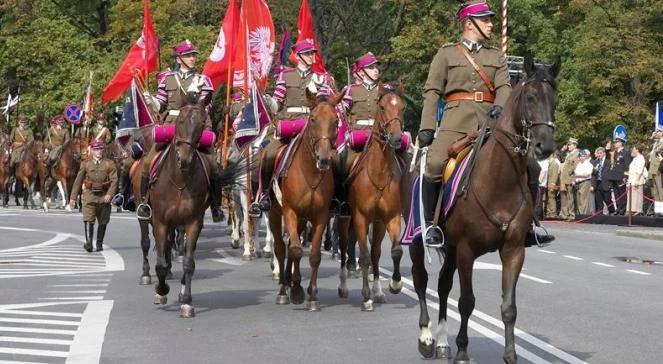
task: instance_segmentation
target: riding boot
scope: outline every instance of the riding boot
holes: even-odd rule
[[[113,206],[120,207],[124,207],[125,197],[129,183],[129,175],[127,171],[121,170],[118,183],[118,192],[113,198],[111,202]]]
[[[84,225],[85,235],[86,241],[83,247],[88,252],[92,252],[93,250],[92,243],[94,231],[94,223],[84,221]]]
[[[270,197],[272,176],[273,172],[274,157],[265,155],[261,167],[260,174],[262,189],[261,194],[258,201],[251,204],[248,212],[251,217],[260,217],[261,213],[271,210],[271,202]]]
[[[526,234],[525,241],[525,246],[528,247],[535,246],[543,247],[548,245],[555,240],[554,236],[550,234],[540,234],[535,231],[533,225],[530,226]]]
[[[525,246],[528,247],[535,245],[542,247],[549,244],[556,239],[552,234],[539,234],[534,229],[534,225],[539,226],[535,211],[535,217],[527,232],[525,240]],[[536,161],[530,158],[527,165],[528,169],[528,186],[532,199],[534,208],[536,209],[536,206],[538,194],[538,178],[534,178],[539,176],[541,168]]]
[[[223,211],[220,207],[220,198],[219,191],[221,186],[220,186],[215,177],[213,179],[209,193],[210,193],[210,208],[212,215],[213,221],[216,223],[220,222],[224,219],[224,215]]]
[[[425,224],[429,227],[424,238],[424,242],[428,245],[444,247],[444,237],[442,231],[444,224],[444,214],[440,211],[438,220],[436,225],[432,227],[439,196],[442,188],[442,182],[435,182],[423,177],[421,186],[423,199]]]
[[[105,235],[107,224],[100,224],[98,227],[97,232],[96,247],[96,251],[98,252],[103,251],[103,242]]]
[[[141,177],[141,184],[140,188],[141,198],[141,204],[137,207],[136,211],[136,215],[139,220],[147,220],[151,219],[152,211],[147,199],[148,192],[149,186],[149,178],[146,174]]]

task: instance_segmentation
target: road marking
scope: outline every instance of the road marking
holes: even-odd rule
[[[76,330],[49,329],[32,328],[18,327],[12,327],[0,326],[0,332],[12,332],[35,333],[49,334],[66,335],[75,335]]]
[[[99,362],[110,314],[113,307],[113,300],[106,300],[108,301],[92,302],[88,304],[83,314],[80,327],[75,337],[70,349],[66,364],[86,364]]]
[[[543,249],[538,249],[535,251],[541,252],[547,254],[556,254],[556,252]]]
[[[572,260],[579,261],[584,261],[584,259],[579,257],[568,255],[564,255],[564,257]]]
[[[49,287],[107,287],[110,285],[107,283],[101,283],[99,284],[63,284],[49,285]]]
[[[600,262],[592,262],[592,264],[593,264],[604,267],[614,268],[616,266]]]
[[[57,357],[66,358],[69,353],[65,351],[43,350],[26,349],[12,348],[6,348],[0,347],[0,353],[20,355],[42,356],[51,357]]]
[[[47,291],[45,292],[52,293],[56,293],[65,294],[63,293],[72,294],[105,294],[107,290],[76,290],[68,291],[50,290],[52,291]]]
[[[21,252],[29,251],[32,249],[57,244],[73,236],[67,233],[56,233],[56,236],[44,242],[32,245],[8,249],[0,250],[0,253]]]
[[[74,341],[70,340],[44,339],[38,338],[14,337],[4,336],[0,336],[0,342],[8,342],[25,343],[29,343],[49,345],[64,345],[69,346]]]
[[[40,230],[31,229],[27,228],[18,228],[14,227],[0,226],[0,230],[20,231],[27,232],[36,232]]]
[[[494,270],[501,271],[503,267],[499,264],[495,264],[476,261],[474,265],[474,269],[485,270]],[[522,273],[521,272],[520,277],[534,281],[538,283],[547,284],[552,284],[553,282],[532,276]]]
[[[38,299],[47,300],[80,300],[87,301],[102,300],[104,296],[87,296],[79,297],[81,296],[78,296],[74,297],[54,297],[40,298]]]
[[[55,320],[30,319],[10,318],[4,317],[0,317],[0,322],[13,323],[39,324],[48,325],[72,326],[78,326],[79,322],[75,321]]]
[[[36,311],[30,310],[0,310],[0,314],[28,315],[39,316],[43,316],[66,317],[71,317],[78,318],[82,317],[82,314],[73,313],[59,312]]]
[[[651,273],[644,272],[636,270],[627,269],[626,271],[637,274],[644,275],[651,275]]]
[[[215,253],[216,252],[223,258],[211,258],[206,260],[223,263],[236,266],[241,266],[247,263],[247,261],[243,261],[242,259],[236,257],[232,257],[231,254],[224,249],[215,249]]]

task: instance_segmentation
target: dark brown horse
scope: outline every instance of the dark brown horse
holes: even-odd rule
[[[51,197],[52,189],[60,183],[64,206],[67,211],[71,211],[71,207],[68,203],[72,187],[80,167],[81,145],[81,141],[77,136],[64,143],[59,161],[52,167],[51,174],[52,178],[50,184],[45,185],[46,196]],[[50,207],[46,198],[43,204],[45,212]]]
[[[40,191],[42,198],[45,198],[44,178],[45,176],[45,166],[41,158],[41,154],[43,151],[43,143],[40,141],[34,141],[34,140],[27,144],[26,144],[16,172],[17,178],[24,186],[23,192],[24,194],[23,198],[24,202],[23,205],[24,209],[28,209],[27,201],[29,197],[32,208],[36,208],[33,197],[33,192],[36,188]]]
[[[286,175],[280,182],[280,189],[282,193],[281,204],[273,203],[269,215],[269,224],[275,240],[275,254],[278,261],[280,276],[280,287],[276,303],[281,304],[293,303],[300,304],[304,302],[304,293],[301,284],[300,262],[303,252],[300,236],[306,225],[309,220],[313,227],[312,244],[309,259],[311,270],[310,284],[308,288],[309,300],[307,308],[311,311],[319,310],[319,303],[317,295],[317,276],[321,258],[321,245],[322,235],[329,217],[329,210],[333,194],[333,177],[331,167],[331,160],[336,137],[338,120],[334,106],[340,101],[342,94],[332,100],[323,99],[318,102],[307,90],[311,111],[307,124],[298,137],[293,142],[292,159]],[[282,234],[282,217],[289,237],[288,263],[284,266],[286,252]],[[272,201],[277,201],[276,195],[272,191]],[[290,289],[290,298],[286,295]],[[292,268],[294,263],[294,273]]]
[[[374,302],[383,304],[384,298],[379,277],[379,265],[382,241],[387,230],[392,243],[391,254],[394,265],[394,271],[388,289],[393,293],[399,293],[402,287],[400,271],[400,262],[403,251],[400,244],[402,204],[401,183],[407,171],[403,165],[407,165],[407,160],[400,165],[395,151],[400,148],[403,134],[403,114],[405,106],[402,87],[394,88],[386,88],[380,84],[378,105],[370,137],[362,153],[356,157],[359,161],[356,170],[348,185],[348,196],[353,230],[356,234],[360,249],[359,265],[362,269],[363,281],[363,301],[361,309],[365,311],[372,311]],[[340,284],[338,291],[340,297],[344,298],[348,296],[348,290],[346,284],[347,271],[345,266],[349,237],[350,219],[341,219],[338,225],[339,229],[341,265]],[[367,240],[368,228],[372,224],[371,252],[369,257]],[[369,288],[368,272],[369,268],[369,258],[373,273],[373,289]]]
[[[2,193],[2,206],[7,208],[9,199],[9,184],[10,177],[9,173],[11,157],[9,141],[7,138],[2,138],[2,135],[0,135],[0,140],[2,140],[2,144],[0,146],[0,193]]]
[[[425,249],[420,240],[410,247],[413,279],[420,305],[420,325],[419,351],[425,357],[449,357],[450,349],[447,340],[447,300],[452,287],[454,271],[458,268],[460,285],[460,295],[458,307],[461,318],[460,329],[456,339],[458,350],[454,363],[469,363],[468,346],[468,322],[475,305],[472,283],[473,264],[478,257],[489,252],[498,251],[502,262],[502,297],[501,312],[505,330],[505,352],[503,358],[506,363],[516,363],[514,332],[516,317],[516,285],[525,257],[524,237],[533,219],[533,207],[532,198],[527,186],[527,158],[543,159],[554,151],[554,113],[556,102],[555,83],[558,67],[535,67],[529,57],[526,61],[527,77],[514,88],[500,118],[487,122],[493,132],[478,153],[465,195],[459,198],[445,223],[448,253],[440,273],[438,291],[440,305],[438,326],[435,337],[432,333],[426,303],[427,274],[424,261]]]

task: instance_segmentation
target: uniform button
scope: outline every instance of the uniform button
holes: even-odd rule
[[[471,74],[474,76],[476,76],[476,73],[474,72]]]
[[[472,83],[476,83],[476,80],[474,79],[472,79]]]
[[[476,91],[476,88],[473,88],[472,91]]]

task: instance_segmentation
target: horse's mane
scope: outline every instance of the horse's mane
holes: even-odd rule
[[[384,83],[380,85],[379,90],[379,96],[377,97],[381,98],[388,94],[395,94],[403,99],[404,97],[403,87],[401,87],[401,83]]]

